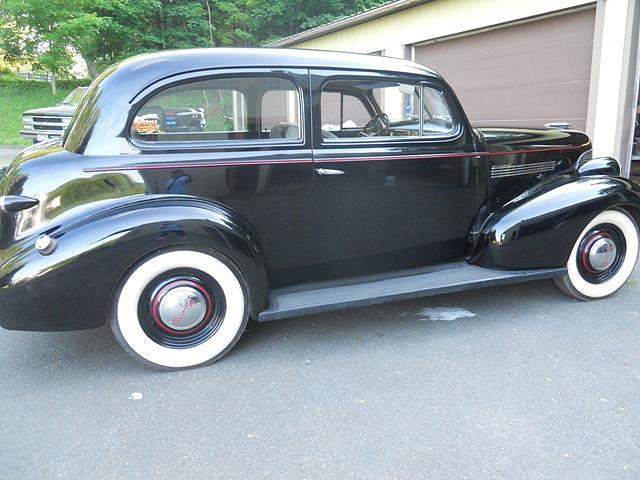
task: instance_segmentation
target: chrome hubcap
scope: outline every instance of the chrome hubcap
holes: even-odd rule
[[[618,273],[624,261],[626,250],[626,243],[624,234],[615,225],[607,224],[603,224],[595,228],[585,235],[583,241],[581,241],[578,252],[578,271],[582,278],[588,282],[594,284],[601,284],[607,282]]]
[[[612,239],[605,237],[598,237],[590,246],[588,252],[588,260],[591,267],[597,271],[603,271],[609,268],[614,262],[616,258],[616,246]]]
[[[206,312],[206,302],[203,295],[197,289],[187,286],[181,286],[172,289],[165,293],[160,300],[158,306],[158,311],[160,319],[164,324],[173,329],[178,330],[187,330],[194,327],[204,319]]]
[[[185,279],[172,281],[164,286],[153,296],[151,304],[151,312],[156,324],[169,333],[180,334],[188,334],[200,325],[204,325],[204,321],[210,313],[213,304],[209,293],[197,282]]]

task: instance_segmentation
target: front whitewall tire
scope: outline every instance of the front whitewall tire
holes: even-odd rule
[[[117,339],[129,352],[154,365],[167,368],[185,368],[210,363],[225,354],[236,342],[244,330],[248,317],[246,296],[239,278],[229,266],[214,256],[196,250],[174,250],[154,256],[138,265],[126,278],[116,294],[112,311],[112,327]],[[141,296],[150,283],[167,271],[189,269],[205,272],[218,283],[223,294],[226,307],[222,321],[219,327],[211,337],[192,347],[174,348],[158,344],[147,335],[141,326],[138,311]]]
[[[639,248],[638,229],[634,220],[627,214],[617,210],[606,210],[595,217],[584,229],[576,241],[567,264],[567,275],[556,280],[556,282],[564,292],[578,299],[586,300],[606,297],[614,293],[625,284],[632,273],[637,261]],[[597,226],[608,224],[615,226],[622,234],[626,244],[623,262],[612,277],[601,283],[593,283],[586,280],[581,273],[578,264],[579,260],[578,250],[584,237]]]

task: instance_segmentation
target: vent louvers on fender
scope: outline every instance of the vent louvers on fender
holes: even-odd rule
[[[577,162],[577,168],[581,167],[582,165],[591,160],[592,160],[593,156],[593,151],[590,149],[581,154]]]
[[[524,164],[514,165],[493,165],[491,169],[491,178],[499,178],[522,175],[534,174],[552,171],[554,171],[556,166],[556,161],[548,161],[546,162],[541,162]]]

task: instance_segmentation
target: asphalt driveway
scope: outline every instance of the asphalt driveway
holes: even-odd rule
[[[14,158],[19,154],[21,150],[27,146],[4,145],[0,145],[0,166],[5,166]]]
[[[637,307],[640,282],[637,272],[627,286],[613,298],[587,303],[566,298],[548,281],[468,292],[253,326],[225,359],[209,367],[166,374],[147,369],[130,359],[117,345],[108,329],[67,333],[33,333],[0,331],[0,383],[4,395],[0,418],[0,477],[9,479],[46,478],[199,478],[358,479],[395,478],[632,479],[640,476],[640,312]]]

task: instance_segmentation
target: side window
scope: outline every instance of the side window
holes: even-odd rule
[[[132,138],[149,143],[203,141],[235,141],[301,138],[300,119],[300,94],[294,83],[288,79],[268,76],[243,76],[235,78],[218,78],[185,83],[167,88],[150,98],[136,113],[130,128]]]
[[[374,137],[430,137],[434,138],[450,136],[457,129],[442,93],[437,90],[418,83],[403,83],[382,79],[371,80],[355,79],[331,80],[324,85],[321,94],[321,120],[322,136],[325,141],[353,140],[353,138],[364,139]]]
[[[433,137],[451,135],[455,130],[456,126],[446,102],[441,92],[435,89],[423,85],[422,90],[423,120],[422,135],[426,137]]]
[[[370,120],[371,116],[361,98],[352,95],[335,92],[323,91],[321,98],[321,121],[323,130],[330,131],[359,127],[363,126]]]
[[[270,138],[300,138],[299,125],[300,127],[300,117],[298,97],[298,92],[294,90],[277,89],[279,90],[269,90],[263,94],[261,104],[261,126],[263,134],[268,134]]]

